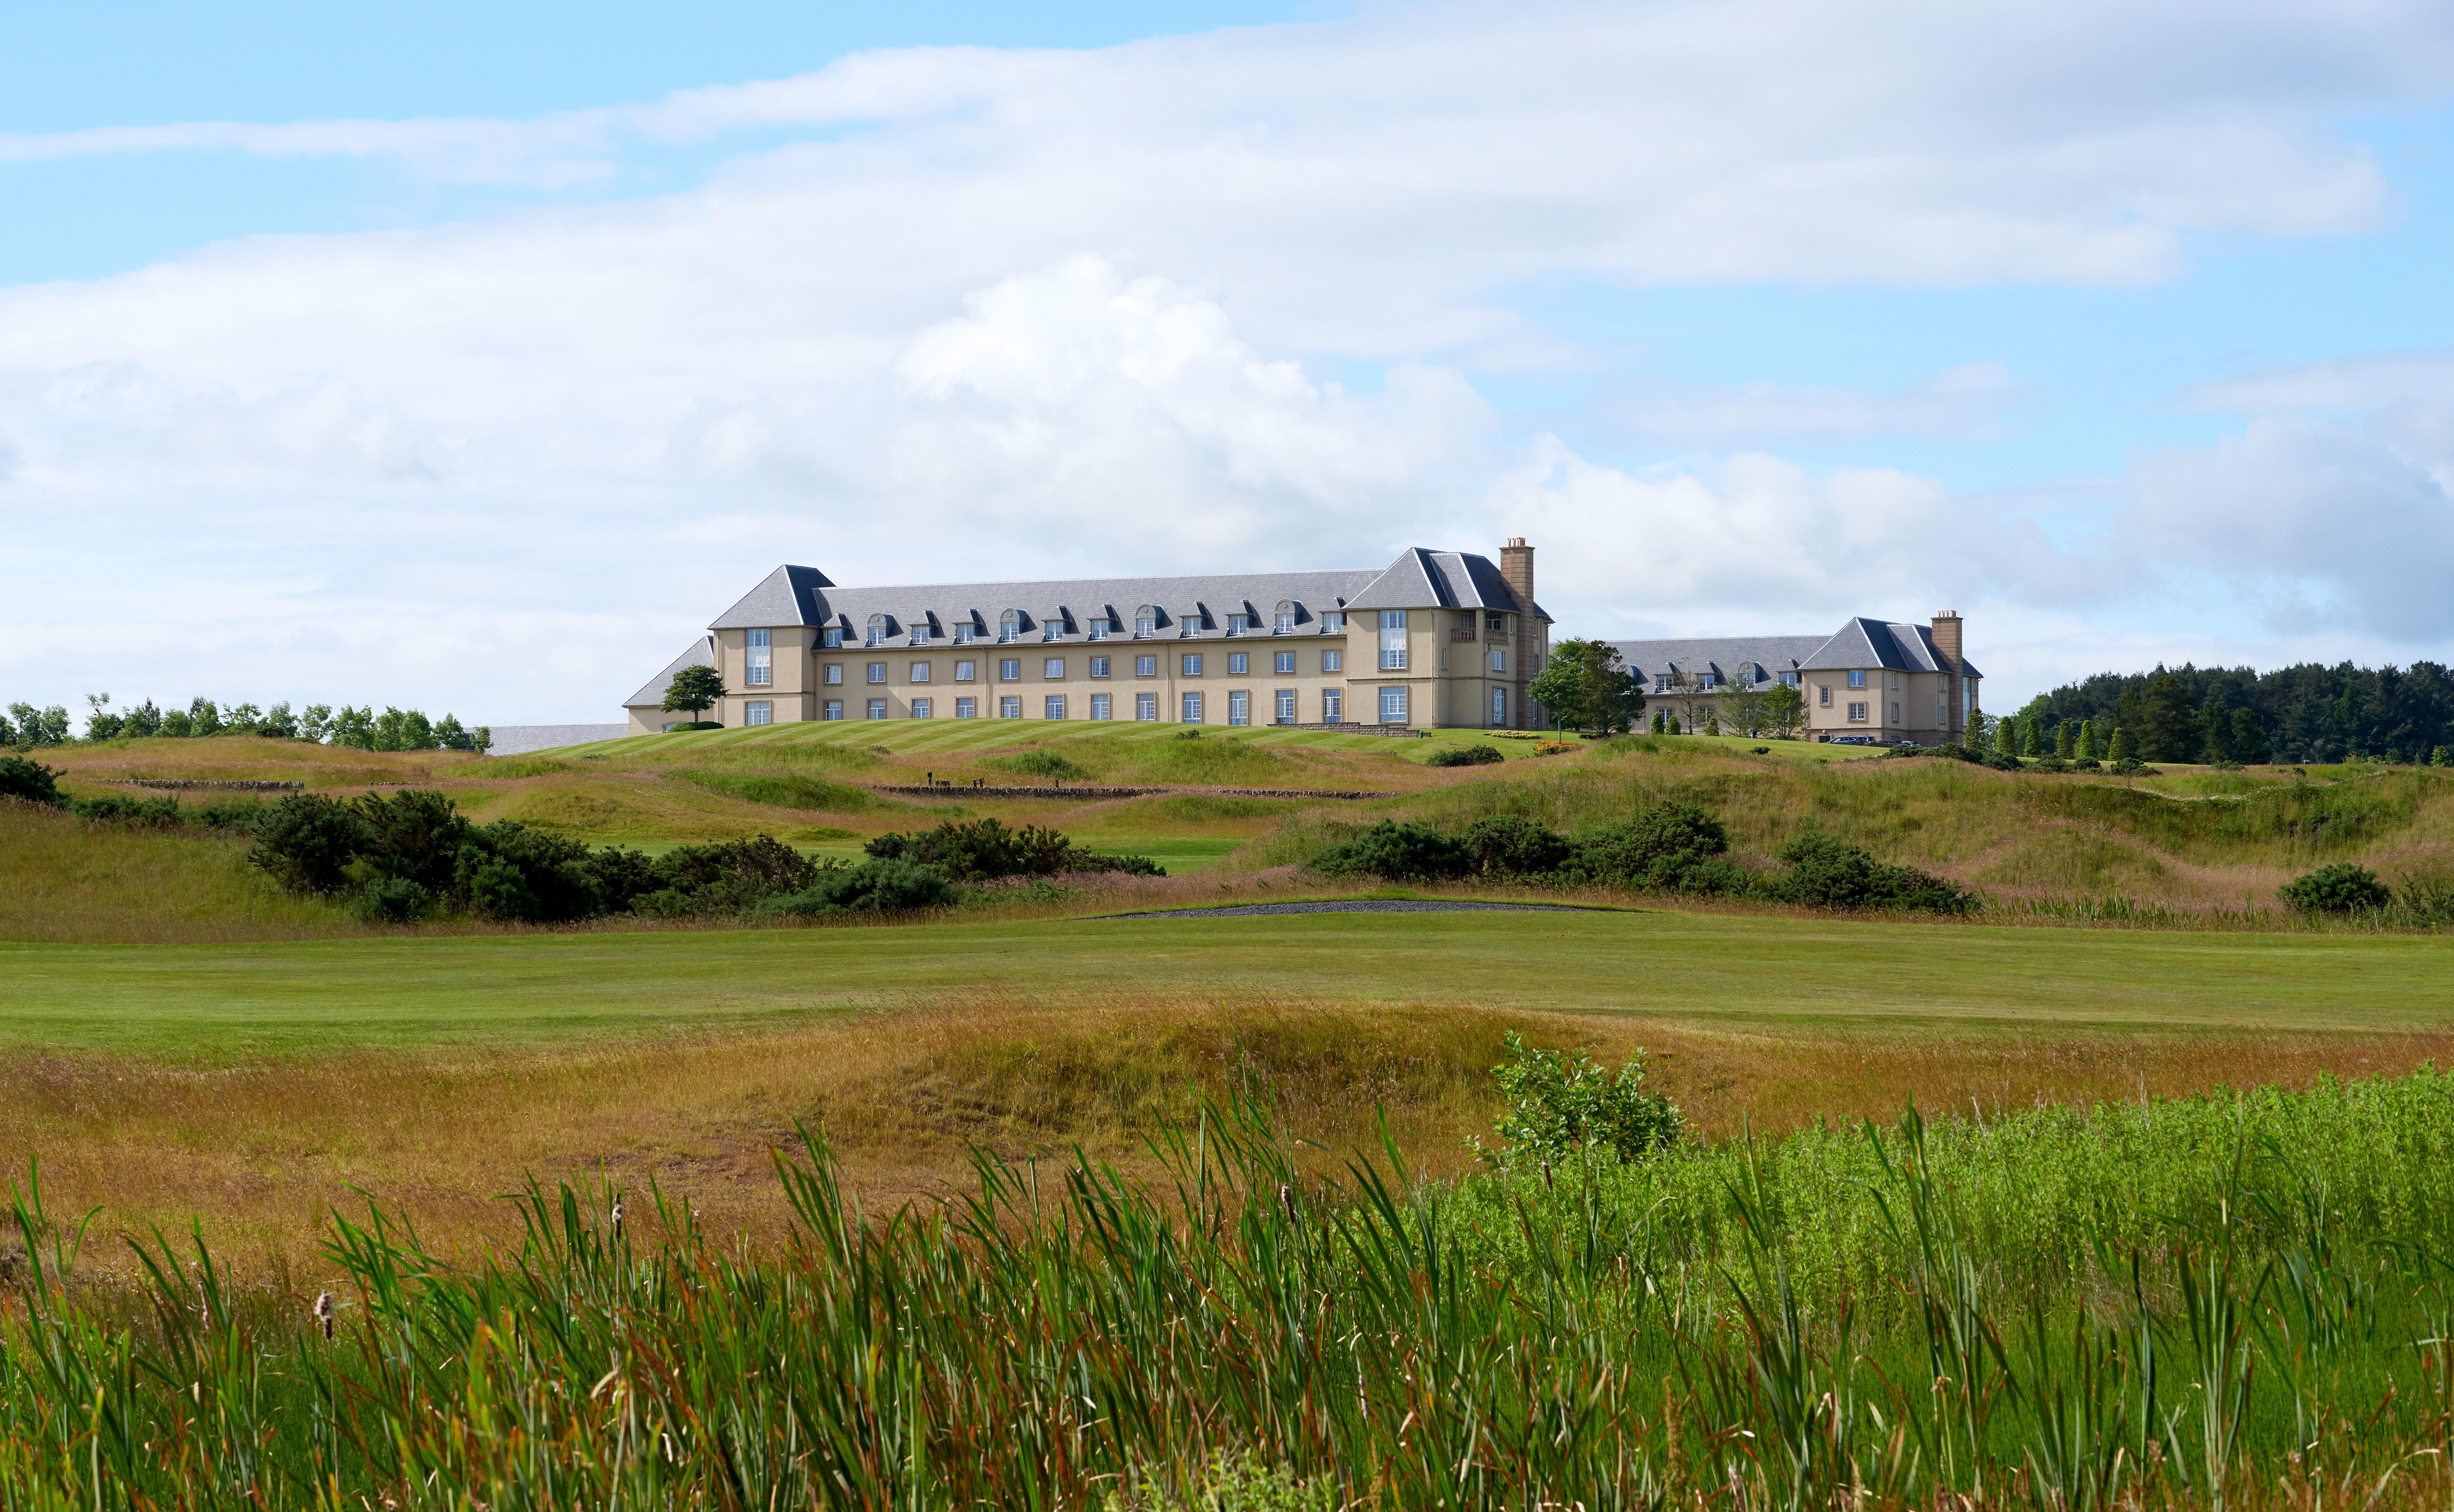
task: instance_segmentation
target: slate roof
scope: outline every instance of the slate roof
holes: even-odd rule
[[[1889,670],[1934,672],[1943,670],[1929,627],[1854,616],[1832,635],[1615,641],[1624,666],[1639,673],[1650,690],[1659,675],[1674,672],[1719,672],[1727,682],[1736,685],[1742,671],[1756,681],[1766,681],[1783,671]],[[1982,674],[1963,657],[1965,675],[1981,677]]]
[[[1881,621],[1863,616],[1852,618],[1802,663],[1801,671],[1869,669],[1930,672],[1946,671],[1934,645],[1931,626]],[[1962,670],[1965,675],[1983,677],[1981,672],[1962,656]]]
[[[1426,607],[1519,611],[1549,618],[1538,604],[1521,606],[1497,565],[1479,554],[1410,548],[1357,595],[1350,607],[1358,610],[1403,609]]]
[[[714,665],[710,637],[702,636],[623,703],[624,708],[660,708],[668,687],[673,677],[689,665]]]
[[[1046,625],[1058,625],[1060,635],[1083,635],[1092,618],[1113,618],[1120,637],[1129,635],[1140,607],[1154,607],[1159,633],[1171,638],[1225,634],[1229,615],[1249,614],[1257,630],[1269,631],[1280,604],[1292,605],[1298,634],[1318,634],[1320,614],[1331,610],[1426,607],[1518,609],[1517,601],[1496,565],[1481,555],[1411,549],[1387,569],[841,588],[812,567],[780,566],[710,625],[711,630],[833,625],[864,639],[873,615],[882,615],[888,637],[903,639],[915,625],[928,624],[934,639],[951,637],[954,625],[969,622],[982,637],[995,638],[1009,610],[1018,615],[1018,628],[1037,639]]]
[[[1743,675],[1749,686],[1773,680],[1780,673],[1796,671],[1832,638],[1827,635],[1719,637],[1610,642],[1619,651],[1623,666],[1638,673],[1649,691],[1659,675],[1676,672],[1692,674],[1714,672],[1735,686]]]

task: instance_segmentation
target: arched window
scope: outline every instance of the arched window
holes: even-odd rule
[[[1002,643],[1017,640],[1021,632],[1023,617],[1019,610],[1008,609],[1001,617],[998,640]]]
[[[1148,638],[1154,635],[1157,627],[1157,612],[1154,605],[1141,605],[1135,611],[1135,638]]]
[[[1274,622],[1274,633],[1280,635],[1292,634],[1295,630],[1297,620],[1299,606],[1291,600],[1282,600],[1277,606]]]
[[[888,616],[882,614],[874,614],[868,618],[866,644],[873,647],[884,645],[888,634]]]

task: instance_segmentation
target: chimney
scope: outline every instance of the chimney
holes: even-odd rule
[[[1962,669],[1962,620],[1956,610],[1947,609],[1938,613],[1932,619],[1932,635],[1937,652],[1946,667],[1956,675]]]
[[[1509,537],[1502,549],[1500,565],[1503,578],[1518,600],[1521,611],[1530,615],[1534,606],[1534,550],[1527,545],[1523,537]]]

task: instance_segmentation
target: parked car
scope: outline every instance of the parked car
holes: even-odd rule
[[[1881,743],[1875,736],[1863,735],[1849,735],[1830,737],[1825,743],[1848,745],[1875,745]]]

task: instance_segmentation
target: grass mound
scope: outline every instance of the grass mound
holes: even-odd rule
[[[868,812],[881,806],[878,797],[858,787],[807,776],[675,769],[667,774],[676,779],[745,801],[773,807],[851,814]]]

